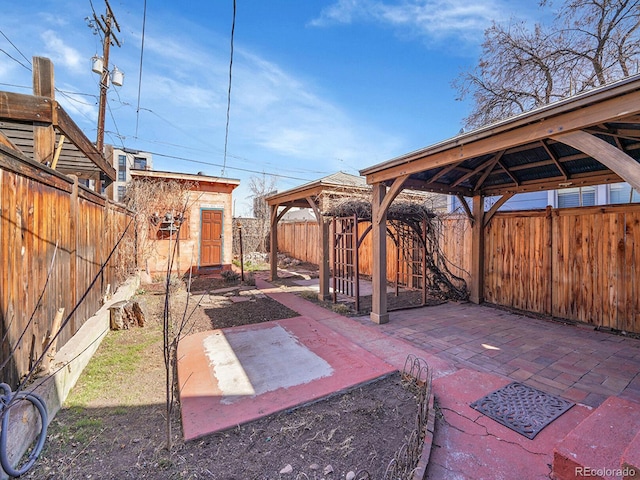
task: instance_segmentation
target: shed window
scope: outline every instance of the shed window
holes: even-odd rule
[[[150,221],[151,237],[160,240],[176,239],[176,232],[179,232],[179,239],[189,239],[190,235],[189,230],[189,223],[187,214],[182,215],[181,213],[168,212],[163,215],[155,214],[151,217]]]

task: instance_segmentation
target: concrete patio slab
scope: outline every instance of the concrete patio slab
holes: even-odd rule
[[[203,332],[186,337],[180,342],[178,350],[178,373],[184,437],[189,440],[240,425],[273,413],[301,405],[370,381],[396,371],[394,367],[327,327],[310,318],[302,316],[279,321]]]

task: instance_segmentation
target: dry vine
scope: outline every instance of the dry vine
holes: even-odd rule
[[[442,229],[442,223],[440,217],[423,204],[402,201],[393,203],[388,207],[387,220],[397,233],[403,230],[402,226],[408,226],[413,233],[413,238],[422,244],[425,250],[425,254],[423,259],[426,269],[425,281],[428,289],[432,295],[453,300],[466,300],[468,296],[468,288],[464,279],[452,273],[449,267],[452,263],[447,260],[440,247],[440,233]],[[356,216],[359,221],[372,221],[372,207],[370,201],[350,198],[334,204],[323,215],[334,217],[343,217]]]

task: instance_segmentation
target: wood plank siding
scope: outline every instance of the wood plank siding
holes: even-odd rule
[[[640,333],[640,204],[612,206],[496,213],[485,228],[485,251],[484,298],[489,303],[609,329]],[[451,271],[469,282],[471,265],[471,228],[468,218],[462,217],[447,217],[442,221],[441,249],[454,267]],[[320,256],[316,222],[299,223],[291,222],[278,224],[278,249],[293,257],[316,264]],[[370,276],[372,269],[371,239],[367,238],[362,244],[360,252],[360,273]],[[395,245],[387,238],[387,278],[391,283],[396,279]],[[361,232],[368,226],[362,223]]]
[[[125,251],[117,251],[105,268],[100,272],[103,264],[129,224],[131,217],[127,211],[79,185],[77,179],[60,174],[0,145],[0,269],[0,317],[2,341],[0,353],[0,365],[7,363],[0,373],[0,378],[14,386],[29,370],[42,353],[42,344],[56,312],[61,307],[65,308],[65,317],[70,316],[59,337],[58,348],[68,341],[88,318],[100,308],[107,285],[114,291],[125,276]],[[133,241],[134,229],[131,225],[127,241]]]

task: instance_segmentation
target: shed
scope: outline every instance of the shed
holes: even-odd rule
[[[184,274],[190,270],[200,273],[231,268],[233,235],[232,228],[232,191],[240,184],[240,180],[196,174],[155,171],[131,170],[132,179],[143,179],[155,182],[175,181],[188,184],[189,191],[187,205],[182,222],[176,256],[174,260],[174,270],[180,274]],[[166,274],[170,249],[176,240],[174,212],[158,212],[158,222],[155,227],[152,252],[145,267],[150,274]],[[148,224],[141,228],[149,228]]]
[[[457,136],[453,138],[364,169],[360,173],[373,188],[373,218],[374,250],[373,300],[371,320],[377,323],[386,323],[389,319],[384,291],[386,256],[386,217],[389,204],[405,188],[457,195],[472,223],[472,262],[470,299],[475,303],[482,303],[484,298],[485,229],[500,206],[516,193],[605,184],[625,181],[640,192],[640,76],[633,76],[620,81]],[[484,198],[496,195],[500,199],[486,212]],[[468,207],[464,197],[472,199],[472,207]],[[635,283],[639,275],[636,269],[632,275]]]

